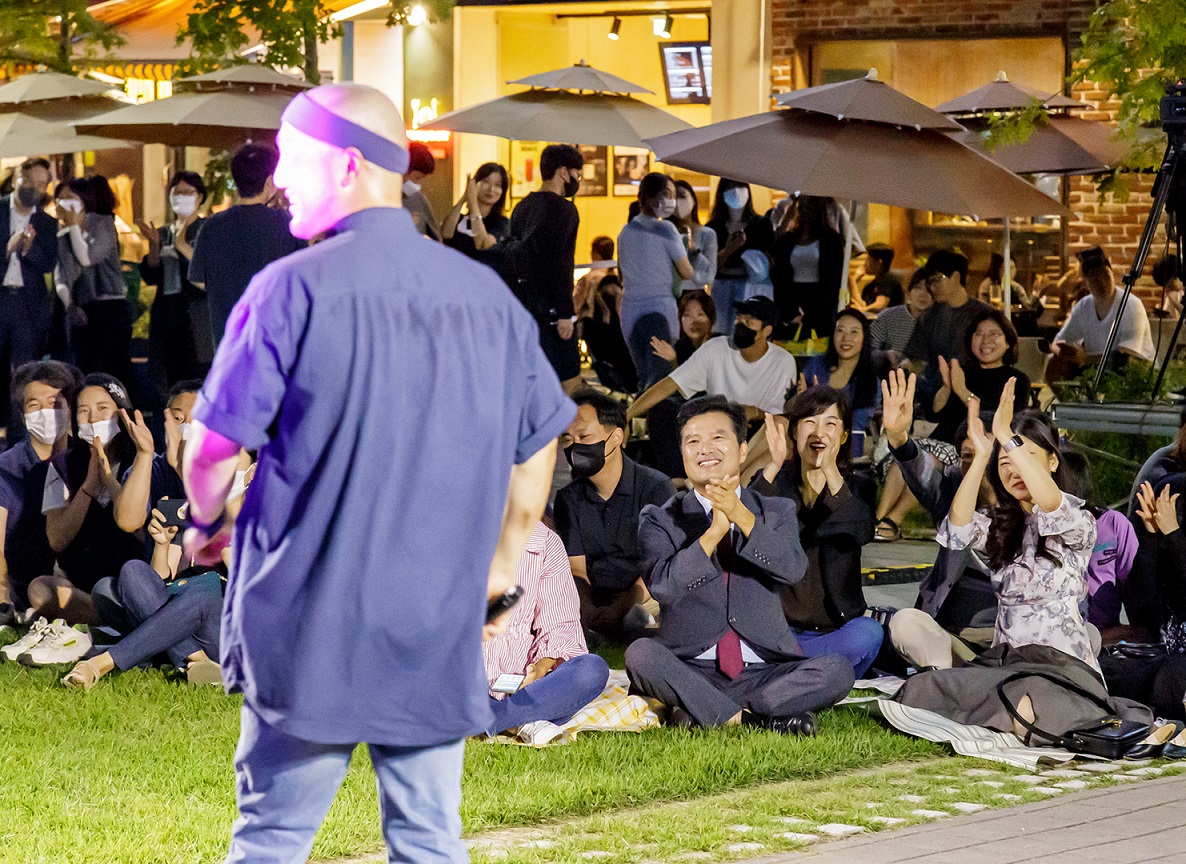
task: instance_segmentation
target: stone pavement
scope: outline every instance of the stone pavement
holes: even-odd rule
[[[1186,861],[1186,773],[1169,777],[1078,793],[1009,809],[989,811],[821,845],[818,850],[765,857],[745,864],[918,864],[1095,864],[1135,864],[1153,862],[1180,864]]]

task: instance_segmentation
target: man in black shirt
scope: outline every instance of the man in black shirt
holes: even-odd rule
[[[540,156],[541,189],[526,196],[515,208],[511,217],[511,239],[506,249],[514,275],[510,287],[539,324],[541,346],[568,393],[574,392],[581,382],[573,303],[575,249],[580,217],[576,207],[569,199],[579,190],[583,163],[581,153],[570,145],[548,145]]]
[[[189,281],[207,292],[212,335],[215,350],[221,340],[232,310],[253,277],[267,265],[305,246],[305,242],[293,237],[289,230],[289,215],[286,210],[268,206],[277,192],[271,181],[278,157],[273,148],[247,143],[233,156],[231,170],[240,203],[207,219],[196,243],[188,272]]]
[[[610,396],[586,387],[573,395],[579,411],[561,439],[575,480],[557,493],[554,509],[555,527],[566,548],[581,600],[581,617],[584,627],[599,634],[629,638],[636,635],[654,620],[646,605],[655,607],[643,583],[642,561],[637,539],[640,512],[646,505],[662,505],[676,493],[669,478],[626,457],[623,451],[627,436],[624,406]]]
[[[873,243],[866,246],[866,258],[864,264],[864,273],[873,278],[862,287],[860,298],[853,298],[853,304],[867,315],[874,316],[887,307],[904,304],[905,300],[901,282],[891,271],[894,254],[894,249],[886,244]]]

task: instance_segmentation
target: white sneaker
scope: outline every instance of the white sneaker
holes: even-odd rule
[[[0,654],[9,661],[16,661],[20,654],[25,653],[39,643],[47,635],[51,624],[43,617],[36,620],[29,631],[20,639],[15,642],[0,649]]]
[[[17,656],[18,662],[26,666],[45,666],[74,663],[83,657],[92,646],[92,641],[90,635],[67,626],[62,619],[57,619],[49,627],[43,638],[33,647]]]
[[[520,726],[516,736],[524,743],[537,747],[545,746],[559,737],[564,733],[562,728],[548,721],[536,721]]]

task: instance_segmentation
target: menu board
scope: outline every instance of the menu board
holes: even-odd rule
[[[712,76],[711,44],[704,42],[663,42],[659,47],[668,104],[708,104],[711,100]]]

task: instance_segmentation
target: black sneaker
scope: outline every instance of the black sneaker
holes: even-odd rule
[[[780,716],[767,716],[744,712],[742,716],[742,725],[760,728],[786,735],[790,735],[810,737],[815,735],[817,730],[815,713],[808,711],[799,714]]]

